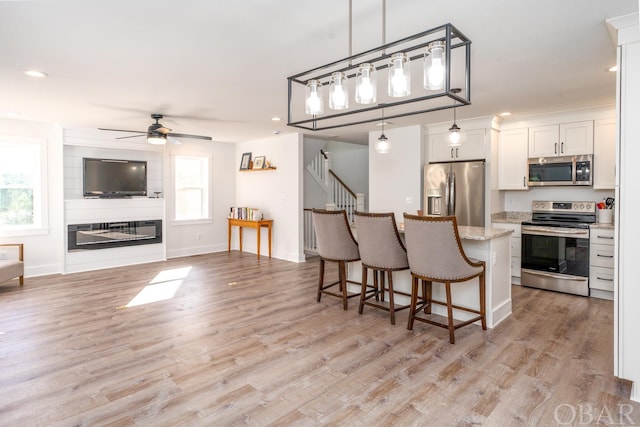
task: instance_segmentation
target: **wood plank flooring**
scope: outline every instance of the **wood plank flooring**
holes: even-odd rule
[[[349,311],[342,311],[340,300],[326,295],[316,303],[318,260],[297,264],[235,251],[174,259],[168,261],[86,273],[28,278],[22,288],[15,282],[0,284],[0,426],[125,426],[330,425],[508,426],[577,425],[640,425],[640,404],[629,401],[630,383],[613,377],[613,302],[513,286],[513,315],[488,332],[474,325],[456,330],[456,345],[449,344],[447,330],[419,323],[413,332],[406,330],[407,311],[398,312],[396,326],[390,325],[387,312],[368,307],[359,316],[356,300],[350,300]],[[122,308],[161,272],[189,267],[190,271],[171,299],[128,308]],[[327,273],[337,274],[331,262]]]

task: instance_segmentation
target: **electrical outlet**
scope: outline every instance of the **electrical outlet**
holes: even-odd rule
[[[5,251],[0,251],[0,260],[7,260],[8,258],[7,252]]]
[[[201,235],[199,232],[197,235],[197,240],[201,240]]]
[[[405,202],[408,205],[412,205],[413,202],[411,197],[406,197]]]

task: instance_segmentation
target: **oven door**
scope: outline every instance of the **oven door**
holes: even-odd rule
[[[553,290],[581,295],[588,295],[589,257],[589,229],[582,229],[522,225],[522,250],[521,254],[522,270],[522,285]]]

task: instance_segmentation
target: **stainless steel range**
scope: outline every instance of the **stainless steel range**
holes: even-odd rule
[[[534,201],[532,205],[532,221],[522,222],[522,246],[521,259],[522,265],[521,284],[525,286],[573,294],[585,296],[589,295],[588,277],[589,273],[589,225],[596,220],[596,206],[594,202],[568,202]]]

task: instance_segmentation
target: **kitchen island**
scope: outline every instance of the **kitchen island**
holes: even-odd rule
[[[510,234],[514,231],[494,228],[459,226],[458,229],[463,247],[467,257],[478,259],[486,262],[486,322],[488,328],[492,328],[511,314],[512,307],[511,294],[511,255]],[[452,284],[452,296],[453,304],[472,308],[479,309],[478,278],[470,281]],[[394,272],[393,280],[395,290],[411,293],[411,275],[409,270]],[[350,280],[361,281],[362,273],[360,262],[351,262],[349,266],[348,274]],[[433,291],[433,299],[445,301],[444,285],[434,282]],[[473,314],[454,309],[454,319],[465,320],[472,318]],[[438,305],[433,305],[432,313],[446,316],[446,307]],[[402,295],[396,295],[396,305],[409,304],[409,298]],[[350,285],[349,290],[353,292],[359,292],[356,286]],[[370,284],[373,280],[371,272],[367,277]],[[404,231],[400,228],[401,235],[404,239]],[[357,233],[354,228],[354,235],[357,240]]]

